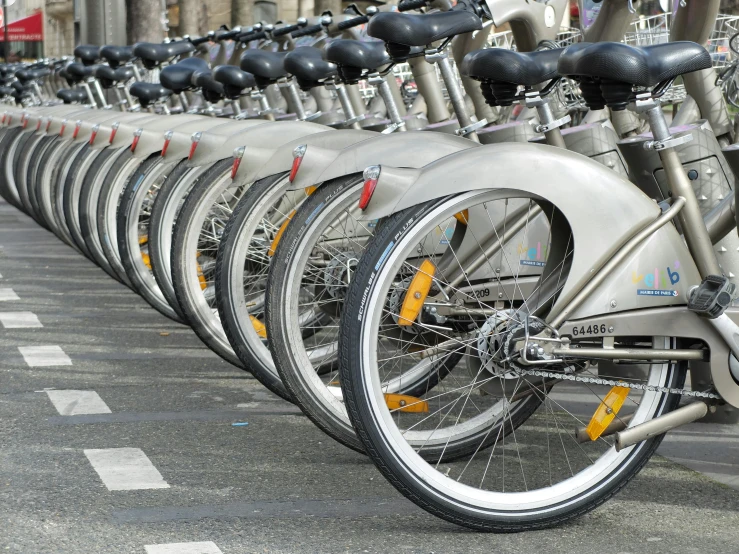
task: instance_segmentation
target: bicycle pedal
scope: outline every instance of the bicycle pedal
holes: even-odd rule
[[[735,290],[735,285],[731,283],[726,276],[710,275],[703,279],[701,284],[690,293],[688,303],[688,309],[705,318],[714,319],[721,315],[731,303]]]

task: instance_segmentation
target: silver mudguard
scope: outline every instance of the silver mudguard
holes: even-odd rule
[[[267,121],[258,119],[239,121],[210,118],[213,125],[205,124],[200,128],[193,129],[181,127],[173,128],[167,131],[172,131],[172,135],[165,158],[169,161],[181,160],[188,157],[193,143],[193,133],[198,132],[203,133],[197,148],[218,149],[231,136],[253,127],[267,123]]]
[[[125,125],[121,124],[110,146],[114,148],[125,148],[132,144],[134,131],[141,129],[142,133],[135,151],[148,152],[147,156],[161,149],[163,133],[169,129],[193,121],[210,119],[205,116],[186,114],[177,114],[179,115],[161,116],[157,116],[150,120],[132,125]]]
[[[337,150],[311,146],[307,149],[296,178],[289,190],[297,190],[342,176],[362,172],[368,166],[382,162],[394,167],[409,167],[420,168],[443,157],[480,145],[472,141],[449,134],[441,133],[427,133],[419,131],[386,135],[378,135],[343,149]]]
[[[364,142],[372,137],[378,137],[378,132],[351,129],[338,132],[332,130],[299,138],[270,151],[262,148],[247,148],[234,180],[235,186],[256,181],[265,177],[288,171],[290,170],[293,162],[293,151],[297,146],[304,145],[308,147],[306,152],[314,149],[330,151],[338,151],[351,145]]]
[[[330,130],[332,129],[326,126],[308,122],[294,121],[286,121],[282,122],[267,122],[249,129],[245,129],[242,133],[234,134],[216,148],[198,148],[193,156],[188,162],[188,166],[192,167],[209,165],[221,160],[232,157],[235,148],[244,146],[248,149],[264,149],[269,151],[271,156],[273,149],[298,138]]]
[[[125,136],[132,136],[133,132],[138,128],[142,128],[151,122],[157,120],[160,116],[144,112],[145,113],[119,114],[120,115],[129,115],[138,117],[119,117],[101,123],[97,133],[96,140],[91,144],[91,148],[96,149],[102,149],[111,145],[111,136],[115,127],[116,133],[121,132]],[[53,130],[56,126],[57,130],[61,128],[61,121],[52,122],[49,133],[53,134]],[[65,129],[65,136],[67,134]]]
[[[562,211],[578,243],[574,245],[574,253],[569,277],[553,309],[557,310],[560,304],[565,304],[590,278],[593,270],[608,261],[628,239],[659,216],[660,210],[656,204],[632,184],[608,168],[584,156],[550,146],[512,143],[477,147],[443,158],[420,169],[405,169],[383,166],[371,201],[360,219],[372,221],[421,203],[457,193],[488,190],[514,190],[526,196],[548,200]]]

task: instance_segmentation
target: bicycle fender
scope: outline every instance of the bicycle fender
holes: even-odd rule
[[[591,278],[595,269],[600,267],[615,254],[624,243],[660,215],[660,208],[637,187],[608,168],[582,155],[545,145],[507,143],[478,147],[447,156],[420,169],[395,168],[382,165],[380,175],[370,202],[360,219],[371,220],[382,218],[415,205],[454,194],[496,190],[504,197],[514,191],[520,192],[520,196],[542,199],[550,202],[562,212],[570,226],[576,242],[569,277],[556,303],[563,304]]]
[[[193,167],[213,164],[217,161],[233,157],[233,151],[238,147],[244,146],[247,150],[252,149],[256,152],[266,150],[265,159],[267,159],[272,155],[273,149],[301,137],[330,130],[330,127],[314,123],[298,121],[284,121],[282,122],[268,122],[246,129],[242,132],[236,133],[230,137],[217,148],[213,149],[205,148],[198,148],[188,162],[188,166]]]
[[[293,163],[293,151],[297,146],[306,145],[308,150],[314,149],[318,151],[337,152],[354,144],[365,141],[370,138],[378,136],[377,132],[362,130],[346,130],[336,131],[332,130],[305,137],[289,142],[275,150],[273,154],[266,162],[262,159],[254,159],[252,152],[247,149],[237,172],[235,182],[243,183],[254,182],[267,176],[290,171]]]
[[[341,176],[363,172],[367,166],[383,163],[395,167],[419,168],[448,155],[480,146],[475,142],[449,134],[419,131],[386,135],[378,135],[347,147],[335,150],[310,146],[307,149],[296,178],[289,190],[296,190],[324,182]]]
[[[252,119],[245,121],[237,121],[211,118],[211,122],[202,125],[198,128],[192,128],[176,127],[164,132],[162,136],[162,148],[164,144],[164,135],[172,130],[172,137],[167,148],[166,157],[168,161],[176,162],[189,157],[192,146],[194,133],[202,133],[196,151],[201,148],[207,151],[211,149],[219,149],[229,137],[252,127],[267,123],[262,119]]]

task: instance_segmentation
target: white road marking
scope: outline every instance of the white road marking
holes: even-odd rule
[[[209,541],[206,542],[172,543],[169,544],[147,545],[145,547],[147,554],[223,554],[215,543]]]
[[[46,392],[49,398],[59,413],[64,416],[70,415],[93,414],[112,413],[110,409],[98,394],[94,391],[72,390],[47,390]]]
[[[27,347],[18,347],[18,349],[23,356],[28,366],[33,367],[66,366],[72,365],[72,361],[69,357],[59,346],[29,346]]]
[[[0,288],[0,301],[13,301],[20,300],[19,296],[14,292],[12,288]]]
[[[31,312],[0,312],[0,322],[4,328],[39,328],[43,326],[36,315]]]
[[[103,482],[109,490],[135,490],[169,488],[168,484],[143,451],[137,448],[114,448],[110,449],[86,449],[84,453]]]

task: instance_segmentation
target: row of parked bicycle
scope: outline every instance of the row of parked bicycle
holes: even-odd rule
[[[734,133],[705,43],[718,11],[719,1],[687,0],[671,18],[678,41],[640,47],[617,42],[632,22],[631,2],[604,0],[583,41],[562,48],[554,41],[567,1],[469,0],[437,10],[418,0],[403,0],[399,10],[377,11],[272,28],[242,29],[168,43],[76,48],[77,61],[0,67],[7,103],[0,132],[0,195],[174,320],[189,325],[209,348],[303,410],[321,430],[348,447],[366,453],[399,491],[429,512],[473,529],[508,532],[554,525],[593,509],[621,489],[648,461],[666,431],[728,406],[739,406],[738,316],[731,304],[739,262],[734,203]],[[517,49],[483,48],[491,23],[510,24]],[[672,114],[672,128],[660,104],[677,78],[689,95]],[[408,62],[419,97],[401,96],[392,68]],[[197,48],[221,40],[219,56],[240,61],[212,67]],[[364,40],[327,36],[364,25]],[[295,46],[293,38],[321,32],[312,46]],[[366,103],[359,82],[370,82],[378,94]],[[51,94],[61,79],[80,87]]]

